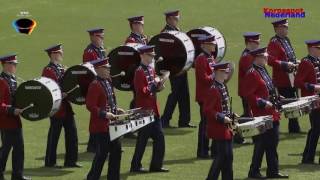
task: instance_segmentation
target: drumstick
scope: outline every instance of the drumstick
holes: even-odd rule
[[[70,90],[65,93],[68,94],[69,94],[81,86],[77,85]]]
[[[123,71],[119,72],[121,73],[111,76],[113,78],[120,76],[125,76],[127,74]]]
[[[32,102],[31,104],[20,110],[22,111],[22,112],[35,106],[34,105]]]
[[[130,109],[125,112],[133,112],[141,109],[141,107],[138,108]]]

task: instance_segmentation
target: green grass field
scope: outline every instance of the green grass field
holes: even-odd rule
[[[48,58],[43,49],[55,43],[64,43],[65,59],[64,63],[69,66],[80,63],[82,59],[82,53],[88,42],[87,29],[95,27],[106,27],[106,35],[105,44],[108,51],[123,43],[129,32],[127,17],[141,14],[145,15],[145,31],[148,36],[157,34],[165,24],[163,12],[170,9],[178,9],[182,10],[181,28],[185,31],[197,27],[205,25],[216,27],[224,34],[227,41],[227,53],[225,59],[233,61],[236,65],[244,46],[242,33],[246,31],[255,31],[262,32],[262,45],[265,45],[273,34],[273,29],[270,23],[273,19],[264,19],[262,7],[281,8],[303,8],[306,12],[306,19],[290,19],[290,36],[298,57],[300,58],[306,55],[306,49],[304,43],[305,39],[319,38],[319,21],[320,17],[319,8],[319,1],[280,0],[264,1],[248,0],[244,1],[232,0],[227,1],[209,0],[139,0],[135,1],[123,0],[114,1],[108,0],[97,0],[93,1],[83,0],[34,0],[30,1],[12,0],[0,0],[0,56],[13,52],[18,52],[20,63],[18,69],[18,75],[25,79],[30,79],[40,76],[43,67],[48,63]],[[205,179],[212,161],[196,159],[197,129],[170,129],[165,131],[166,145],[166,155],[164,164],[172,171],[167,174],[155,174],[133,175],[128,172],[135,144],[134,140],[122,140],[124,150],[121,169],[122,179],[129,180],[174,180],[178,179],[193,180]],[[86,143],[88,139],[88,124],[89,114],[84,106],[73,106],[76,112],[79,140],[79,161],[84,167],[80,169],[49,169],[43,168],[46,143],[49,121],[45,120],[37,122],[23,121],[25,145],[25,174],[31,176],[36,180],[73,180],[84,179],[91,165],[93,155],[85,153]],[[292,135],[287,134],[287,120],[283,118],[281,128],[281,141],[278,149],[281,171],[290,174],[290,179],[297,179],[313,180],[320,179],[320,165],[299,165],[306,138],[306,134]],[[253,147],[252,145],[234,147],[234,179],[245,179],[250,165]],[[10,23],[17,18],[17,14],[22,10],[30,12],[32,18],[39,24],[30,36],[17,34]],[[192,122],[198,125],[199,117],[198,105],[194,102],[195,86],[193,70],[189,70],[189,81],[191,97]],[[241,115],[242,111],[239,97],[237,95],[237,76],[234,76],[228,85],[234,100],[234,110]],[[127,108],[131,97],[131,93],[125,92],[117,92],[118,101],[121,107]],[[169,83],[167,83],[168,88],[158,95],[162,111],[169,91]],[[62,135],[58,150],[59,156],[59,165],[63,165],[64,139]],[[151,155],[151,148],[148,148],[145,154],[143,164],[148,168]],[[310,124],[306,116],[299,120],[305,133],[308,129]],[[11,160],[9,160],[7,166],[8,173],[6,175],[9,179],[11,168]],[[105,165],[102,179],[106,179],[107,165]],[[173,125],[176,125],[178,114],[174,113]],[[263,172],[265,172],[265,163],[263,163]]]

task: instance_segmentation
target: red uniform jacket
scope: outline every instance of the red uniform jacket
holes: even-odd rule
[[[83,58],[83,63],[84,63],[92,61],[99,59],[102,59],[106,57],[106,52],[105,48],[99,48],[93,45],[94,44],[89,44],[85,50],[84,49]]]
[[[250,107],[252,111],[252,115],[255,117],[259,116],[272,115],[274,121],[279,121],[280,119],[280,114],[274,107],[270,108],[265,108],[265,101],[269,101],[270,93],[267,86],[267,82],[271,86],[273,86],[272,83],[270,76],[270,81],[268,82],[265,81],[262,76],[268,76],[267,74],[263,74],[256,69],[254,64],[253,66],[248,72],[246,75],[245,80],[246,84],[245,88],[244,95],[247,99]],[[259,67],[257,68],[261,68],[263,67]]]
[[[208,94],[204,102],[204,108],[203,112],[205,116],[207,119],[207,126],[206,126],[208,138],[212,138],[216,140],[228,140],[232,139],[233,134],[231,130],[226,125],[224,122],[224,118],[225,114],[222,113],[222,95],[218,89],[214,84],[208,91]]]
[[[213,57],[214,56],[209,55],[206,53],[202,53],[196,58],[195,62],[195,66],[196,86],[196,101],[199,103],[203,103],[203,102],[205,99],[209,89],[211,87],[214,80],[213,71],[213,67],[211,66],[215,64],[215,61]]]
[[[291,87],[291,86],[288,74],[287,63],[289,62],[288,53],[287,51],[282,44],[277,36],[276,36],[272,38],[271,38],[270,42],[269,42],[267,50],[269,55],[268,63],[273,69],[273,74],[272,76],[274,84],[277,87]],[[288,44],[292,49],[289,39],[287,39]],[[294,56],[294,52],[292,52],[293,54]]]
[[[243,92],[246,85],[243,80],[247,72],[251,67],[254,59],[249,53],[248,55],[249,50],[247,49],[246,48],[243,52],[239,61],[238,81],[238,95],[242,97],[243,97]]]
[[[319,68],[313,62],[317,62],[316,58],[315,58],[311,56],[307,56],[301,60],[301,63],[299,64],[297,73],[295,79],[295,87],[300,88],[301,90],[301,97],[315,95],[314,86],[315,84],[319,84],[320,79]]]
[[[14,116],[14,108],[12,107],[12,103],[13,93],[7,80],[7,78],[4,78],[0,76],[0,129],[15,129],[20,128],[22,127],[21,123],[20,116]],[[2,74],[3,76],[7,76],[3,73]]]
[[[135,33],[131,33],[127,38],[125,41],[125,44],[130,43],[137,43],[146,45],[148,42],[148,38],[146,36],[137,34]]]
[[[155,72],[153,68],[142,64],[136,69],[134,79],[135,99],[135,104],[136,108],[142,107],[140,108],[149,110],[152,109],[157,117],[159,117],[160,116],[158,103],[157,104],[156,91],[157,87],[158,88],[159,84],[155,82],[154,77],[155,79]]]
[[[88,91],[86,99],[86,104],[87,108],[90,112],[90,122],[89,129],[90,133],[101,133],[108,132],[109,130],[109,119],[106,118],[106,113],[109,108],[110,110],[108,96],[105,89],[101,83],[100,80],[94,80],[90,85]],[[115,98],[114,93],[112,88],[113,98]]]
[[[59,69],[62,71],[60,72],[58,71],[59,67],[62,68],[61,66],[58,67],[58,66],[51,63],[43,69],[42,76],[45,77],[49,78],[53,80],[54,80],[59,86],[62,79],[64,72],[64,70],[63,69]],[[74,115],[71,104],[65,99],[63,99],[61,103],[61,105],[58,111],[54,116],[56,118],[62,118],[65,120],[70,118],[66,117],[69,115]]]

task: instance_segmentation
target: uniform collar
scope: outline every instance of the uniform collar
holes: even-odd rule
[[[3,71],[2,71],[1,75],[6,78],[10,78],[14,79],[15,77],[15,76],[7,73]]]
[[[211,57],[213,55],[209,53],[205,50],[203,49],[202,49],[202,51],[207,57]]]
[[[92,42],[90,45],[90,46],[95,49],[99,50],[103,49],[103,47],[99,47],[95,46]]]
[[[142,63],[139,64],[144,68],[147,68],[151,66],[147,65],[146,65]]]
[[[216,83],[221,86],[224,86],[224,83],[218,82],[220,81],[215,80]]]
[[[253,66],[261,70],[265,70],[265,67],[258,65],[253,63]]]
[[[308,60],[309,59],[313,61],[319,61],[319,58],[313,56],[309,54],[308,56]]]
[[[142,34],[134,33],[136,32],[131,32],[131,35],[139,38],[143,38],[143,35]]]
[[[166,25],[167,27],[168,28],[179,31],[179,28],[171,25],[167,23]]]

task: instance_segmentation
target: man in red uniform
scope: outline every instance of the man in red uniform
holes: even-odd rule
[[[301,89],[301,97],[307,96],[318,95],[320,92],[320,40],[310,40],[305,42],[308,48],[308,56],[304,57],[299,65],[295,81],[295,86]],[[320,134],[320,108],[312,110],[309,116],[310,120],[311,127],[308,133],[305,149],[304,148],[302,163],[307,164],[313,164],[315,156],[316,150],[317,145]]]
[[[279,166],[278,159],[277,148],[279,141],[279,128],[280,114],[276,108],[275,103],[271,97],[275,97],[276,93],[275,88],[269,75],[265,67],[268,57],[266,51],[266,46],[249,52],[254,58],[253,64],[251,69],[247,73],[244,81],[247,82],[246,85],[244,96],[248,101],[250,107],[252,111],[252,115],[255,117],[259,116],[272,115],[273,117],[273,128],[268,130],[264,133],[253,137],[254,146],[254,151],[250,168],[249,175],[248,173],[249,178],[256,178],[261,179],[266,177],[261,175],[260,170],[261,164],[263,157],[264,152],[266,152],[267,168],[267,178],[288,178],[288,176],[283,174],[279,173]]]
[[[97,28],[88,30],[87,31],[89,34],[91,43],[85,48],[83,55],[83,63],[84,63],[97,60],[106,58],[106,51],[104,47],[104,29],[102,28]],[[88,143],[87,148],[87,152],[95,152],[95,143],[94,136],[91,134],[90,134]]]
[[[11,180],[28,180],[32,178],[23,177],[24,161],[24,143],[23,138],[21,121],[19,116],[22,112],[22,110],[13,106],[15,100],[14,96],[17,88],[17,83],[15,75],[16,71],[17,62],[17,55],[12,55],[0,57],[0,59],[3,69],[2,73],[0,75],[0,126],[1,138],[2,142],[0,150],[0,180],[4,180],[4,173],[8,157],[12,148],[12,173]]]
[[[207,120],[207,134],[208,138],[214,139],[217,152],[212,164],[208,175],[207,180],[217,180],[221,171],[222,175],[222,180],[229,180],[233,179],[233,166],[232,168],[233,158],[232,141],[233,133],[230,125],[232,122],[231,117],[233,117],[230,107],[229,98],[229,93],[227,88],[224,82],[228,78],[229,74],[229,63],[222,63],[222,62],[214,65],[215,79],[204,101],[204,114]]]
[[[130,35],[127,38],[125,42],[125,44],[128,43],[137,43],[146,45],[148,42],[147,36],[145,35],[144,34],[144,16],[136,16],[128,18],[129,23],[131,31]]]
[[[294,86],[294,73],[297,61],[295,53],[290,41],[288,37],[287,38],[288,32],[288,22],[287,18],[282,20],[273,21],[272,25],[273,24],[276,35],[272,37],[268,45],[268,53],[270,56],[268,63],[273,69],[272,80],[280,95],[286,98],[293,98],[297,97],[297,90]],[[300,133],[300,127],[298,121],[295,117],[294,119],[289,119],[288,130],[289,128],[289,133]]]
[[[242,116],[245,117],[249,117],[251,114],[250,109],[249,109],[247,100],[243,97],[243,91],[246,85],[243,81],[244,78],[247,72],[251,67],[252,66],[253,58],[249,53],[249,51],[253,50],[258,48],[260,43],[260,37],[261,33],[255,32],[247,32],[243,34],[245,41],[246,48],[244,49],[242,53],[239,61],[238,82],[238,94],[241,98],[242,99],[243,111],[244,111]]]
[[[119,113],[123,113],[124,111],[117,107],[116,99],[112,85],[110,74],[110,66],[107,59],[102,59],[102,60],[94,62],[95,71],[97,72],[97,79],[92,82],[89,87],[86,99],[86,104],[87,108],[90,112],[90,123],[89,130],[91,134],[95,136],[96,145],[97,149],[90,171],[87,176],[87,180],[96,180],[100,178],[103,167],[109,153],[108,169],[107,180],[120,180],[121,147],[120,139],[116,139],[110,142],[109,125],[110,121],[114,120],[115,115]]]
[[[191,117],[190,112],[190,98],[188,80],[188,76],[187,72],[183,72],[185,73],[178,75],[180,76],[169,76],[171,88],[171,92],[168,96],[165,108],[162,116],[161,119],[164,127],[170,127],[170,121],[174,112],[176,106],[178,103],[179,109],[179,117],[178,126],[182,128],[186,127],[189,128],[195,128],[195,126],[191,125],[190,122]],[[173,10],[175,11],[171,11],[165,12],[166,22],[167,23],[163,30],[160,32],[177,31],[181,31],[178,27],[180,16],[179,10]]]
[[[62,93],[62,97],[63,99],[59,110],[54,116],[50,117],[50,128],[48,134],[47,147],[45,159],[45,167],[55,167],[57,155],[56,156],[57,147],[62,127],[64,128],[65,132],[65,142],[66,152],[64,166],[67,167],[81,167],[81,165],[77,164],[78,156],[78,141],[77,130],[73,112],[71,104],[64,98],[68,95],[66,93]],[[63,53],[62,46],[63,45],[59,44],[45,49],[50,59],[49,64],[43,69],[42,76],[50,78],[56,82],[61,85],[65,70],[61,63],[63,59]]]
[[[198,137],[198,141],[197,158],[209,158],[209,140],[206,135],[206,120],[203,114],[203,103],[207,96],[208,91],[212,85],[214,81],[213,65],[215,64],[214,54],[216,46],[215,36],[204,36],[199,38],[199,42],[201,43],[202,53],[198,55],[195,61],[195,65],[196,87],[196,100],[200,107],[200,115],[201,119],[199,124]],[[211,157],[214,153],[213,150],[213,146],[211,146]]]
[[[148,110],[153,110],[156,121],[144,127],[139,130],[136,145],[135,152],[131,163],[131,167],[130,172],[136,172],[141,173],[146,171],[142,166],[141,161],[143,157],[148,140],[151,137],[153,141],[153,149],[152,158],[150,166],[150,172],[168,172],[168,169],[163,168],[163,162],[165,151],[165,140],[162,128],[162,124],[159,118],[159,107],[157,102],[156,93],[161,89],[164,82],[161,79],[160,82],[156,82],[155,77],[156,76],[154,68],[149,65],[153,63],[155,55],[154,50],[154,46],[149,46],[147,45],[140,48],[139,49],[141,60],[141,65],[136,69],[134,79],[134,85],[136,96],[135,100],[135,104],[136,108],[140,108]]]

